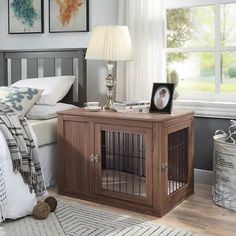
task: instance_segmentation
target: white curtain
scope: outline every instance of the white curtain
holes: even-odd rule
[[[126,63],[118,63],[117,80],[117,100],[131,100],[135,99],[148,100],[151,98],[151,94],[153,82],[159,81],[163,81],[162,69],[163,45],[164,43],[162,34],[164,25],[163,22],[163,17],[162,8],[163,0],[119,0],[119,24],[128,25],[132,40],[134,55],[134,60]]]

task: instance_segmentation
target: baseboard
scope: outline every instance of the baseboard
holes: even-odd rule
[[[194,169],[194,181],[197,183],[209,184],[213,184],[213,171],[204,170],[200,169]]]

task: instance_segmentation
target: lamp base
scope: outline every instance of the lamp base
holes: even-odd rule
[[[113,78],[113,77],[112,73],[114,64],[112,62],[108,62],[107,64],[108,70],[108,76],[106,77],[104,82],[106,87],[107,87],[108,91],[107,92],[107,100],[103,107],[103,110],[107,110],[114,111],[113,106],[113,101],[114,103],[113,96],[113,88],[116,84],[116,82]]]
[[[113,102],[113,96],[111,96],[107,95],[107,100],[103,106],[103,108],[102,106],[103,111],[112,111],[116,112],[117,111],[113,108],[113,104],[114,100]]]
[[[112,110],[113,108],[113,102],[111,98],[109,97],[106,102],[103,106],[103,110]]]

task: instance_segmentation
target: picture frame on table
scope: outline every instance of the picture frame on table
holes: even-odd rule
[[[43,33],[44,31],[44,19],[43,8],[44,10],[43,4],[44,0],[17,1],[19,0],[8,0],[8,33],[11,34],[28,34]]]
[[[81,32],[88,32],[89,30],[89,0],[73,0],[69,1],[65,0],[49,0],[49,32],[52,33],[58,33]]]
[[[172,111],[173,98],[174,88],[174,83],[154,83],[153,86],[152,94],[151,99],[150,108],[149,112],[166,113],[171,113]]]

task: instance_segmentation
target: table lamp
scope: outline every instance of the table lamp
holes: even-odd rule
[[[92,35],[87,49],[85,58],[95,60],[102,60],[107,61],[108,75],[105,79],[105,85],[108,89],[107,96],[107,100],[104,106],[103,105],[103,110],[112,110],[113,104],[113,87],[117,84],[113,76],[113,67],[116,61],[128,61],[132,59],[132,48],[130,34],[127,26],[113,25],[111,26],[96,26],[92,31]]]

